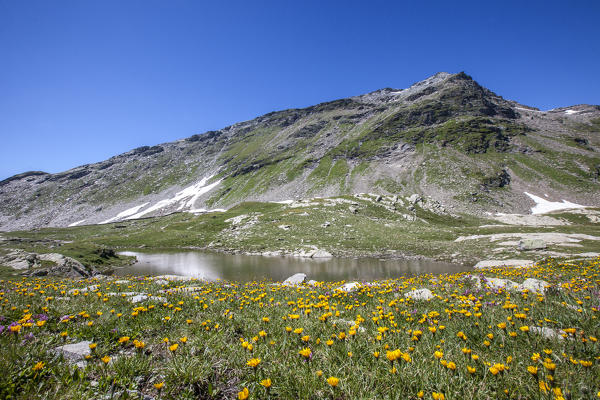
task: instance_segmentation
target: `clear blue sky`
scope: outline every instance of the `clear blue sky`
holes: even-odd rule
[[[132,1],[88,0],[58,1],[0,0],[0,179],[29,170],[58,172],[86,163],[96,162],[143,145],[152,145],[219,128],[275,110],[305,106],[387,87],[404,88],[439,71],[456,72],[464,70],[485,86],[504,97],[544,109],[581,103],[600,104],[600,1],[386,1],[214,1],[148,0]]]

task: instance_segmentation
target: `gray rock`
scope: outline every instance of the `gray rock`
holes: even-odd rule
[[[409,298],[409,297],[413,299],[414,300],[429,300],[435,297],[434,296],[433,294],[430,290],[426,288],[421,288],[423,289],[416,289],[408,292],[404,294],[404,297]]]
[[[505,260],[483,260],[478,262],[474,267],[476,269],[492,267],[529,267],[534,265],[534,261],[530,260],[510,259]]]
[[[169,283],[169,281],[162,279],[157,279],[159,280],[155,280],[154,283],[158,285],[168,285]]]
[[[417,204],[422,202],[423,200],[422,196],[418,194],[413,194],[407,198],[407,201],[412,205],[417,205]]]
[[[64,345],[56,348],[53,351],[58,354],[62,354],[64,358],[68,361],[72,363],[76,363],[85,360],[85,356],[91,354],[89,346],[92,342],[88,341],[84,341],[76,343]]]
[[[546,242],[540,239],[523,239],[519,241],[519,250],[525,251],[546,249],[548,247],[547,246]]]
[[[350,206],[349,209],[350,212],[354,214],[358,213],[358,208],[353,206]]]
[[[515,290],[519,289],[519,285],[516,283],[510,280],[506,279],[494,278],[490,278],[486,277],[485,276],[484,281],[487,285],[489,287],[492,289],[500,289]]]
[[[284,280],[283,284],[293,286],[302,284],[305,280],[306,278],[306,274],[302,273],[296,273],[290,277],[285,280]]]
[[[332,254],[324,250],[318,249],[312,253],[311,258],[331,258],[332,256]]]

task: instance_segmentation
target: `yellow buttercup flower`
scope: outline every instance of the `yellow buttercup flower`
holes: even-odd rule
[[[330,386],[335,387],[339,384],[339,379],[335,377],[331,376],[328,379],[327,377],[327,382]]]

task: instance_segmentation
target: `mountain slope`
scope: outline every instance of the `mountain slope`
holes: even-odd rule
[[[439,73],[404,90],[384,89],[363,95],[320,104],[307,108],[278,111],[222,129],[151,147],[142,147],[95,164],[86,165],[58,174],[35,172],[21,174],[0,182],[0,229],[7,230],[108,222],[186,211],[198,212],[206,208],[228,208],[243,201],[253,200],[272,201],[365,192],[406,195],[421,193],[441,202],[450,210],[482,215],[486,212],[527,212],[534,204],[524,191],[552,200],[565,199],[578,204],[599,206],[598,183],[600,172],[600,106],[580,105],[543,112],[505,99],[482,87],[465,74]]]

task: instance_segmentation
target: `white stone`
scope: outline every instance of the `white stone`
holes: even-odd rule
[[[564,337],[562,335],[567,334],[562,330],[554,330],[550,328],[544,327],[529,326],[529,331],[535,333],[540,334],[544,337],[550,339],[564,340]]]
[[[426,288],[421,288],[423,289],[416,289],[408,292],[404,294],[404,297],[409,298],[409,297],[413,299],[414,300],[429,300],[435,297],[434,296],[433,294],[430,290]]]
[[[360,285],[356,282],[349,282],[335,289],[338,290],[346,292],[353,292],[359,289],[360,287]]]
[[[306,278],[306,274],[302,273],[297,273],[286,279],[283,283],[285,285],[298,285],[303,283]]]
[[[522,291],[527,289],[527,290],[541,293],[545,293],[546,287],[550,285],[549,283],[543,280],[540,280],[532,278],[529,278],[526,280],[521,284],[520,284],[518,289]]]

